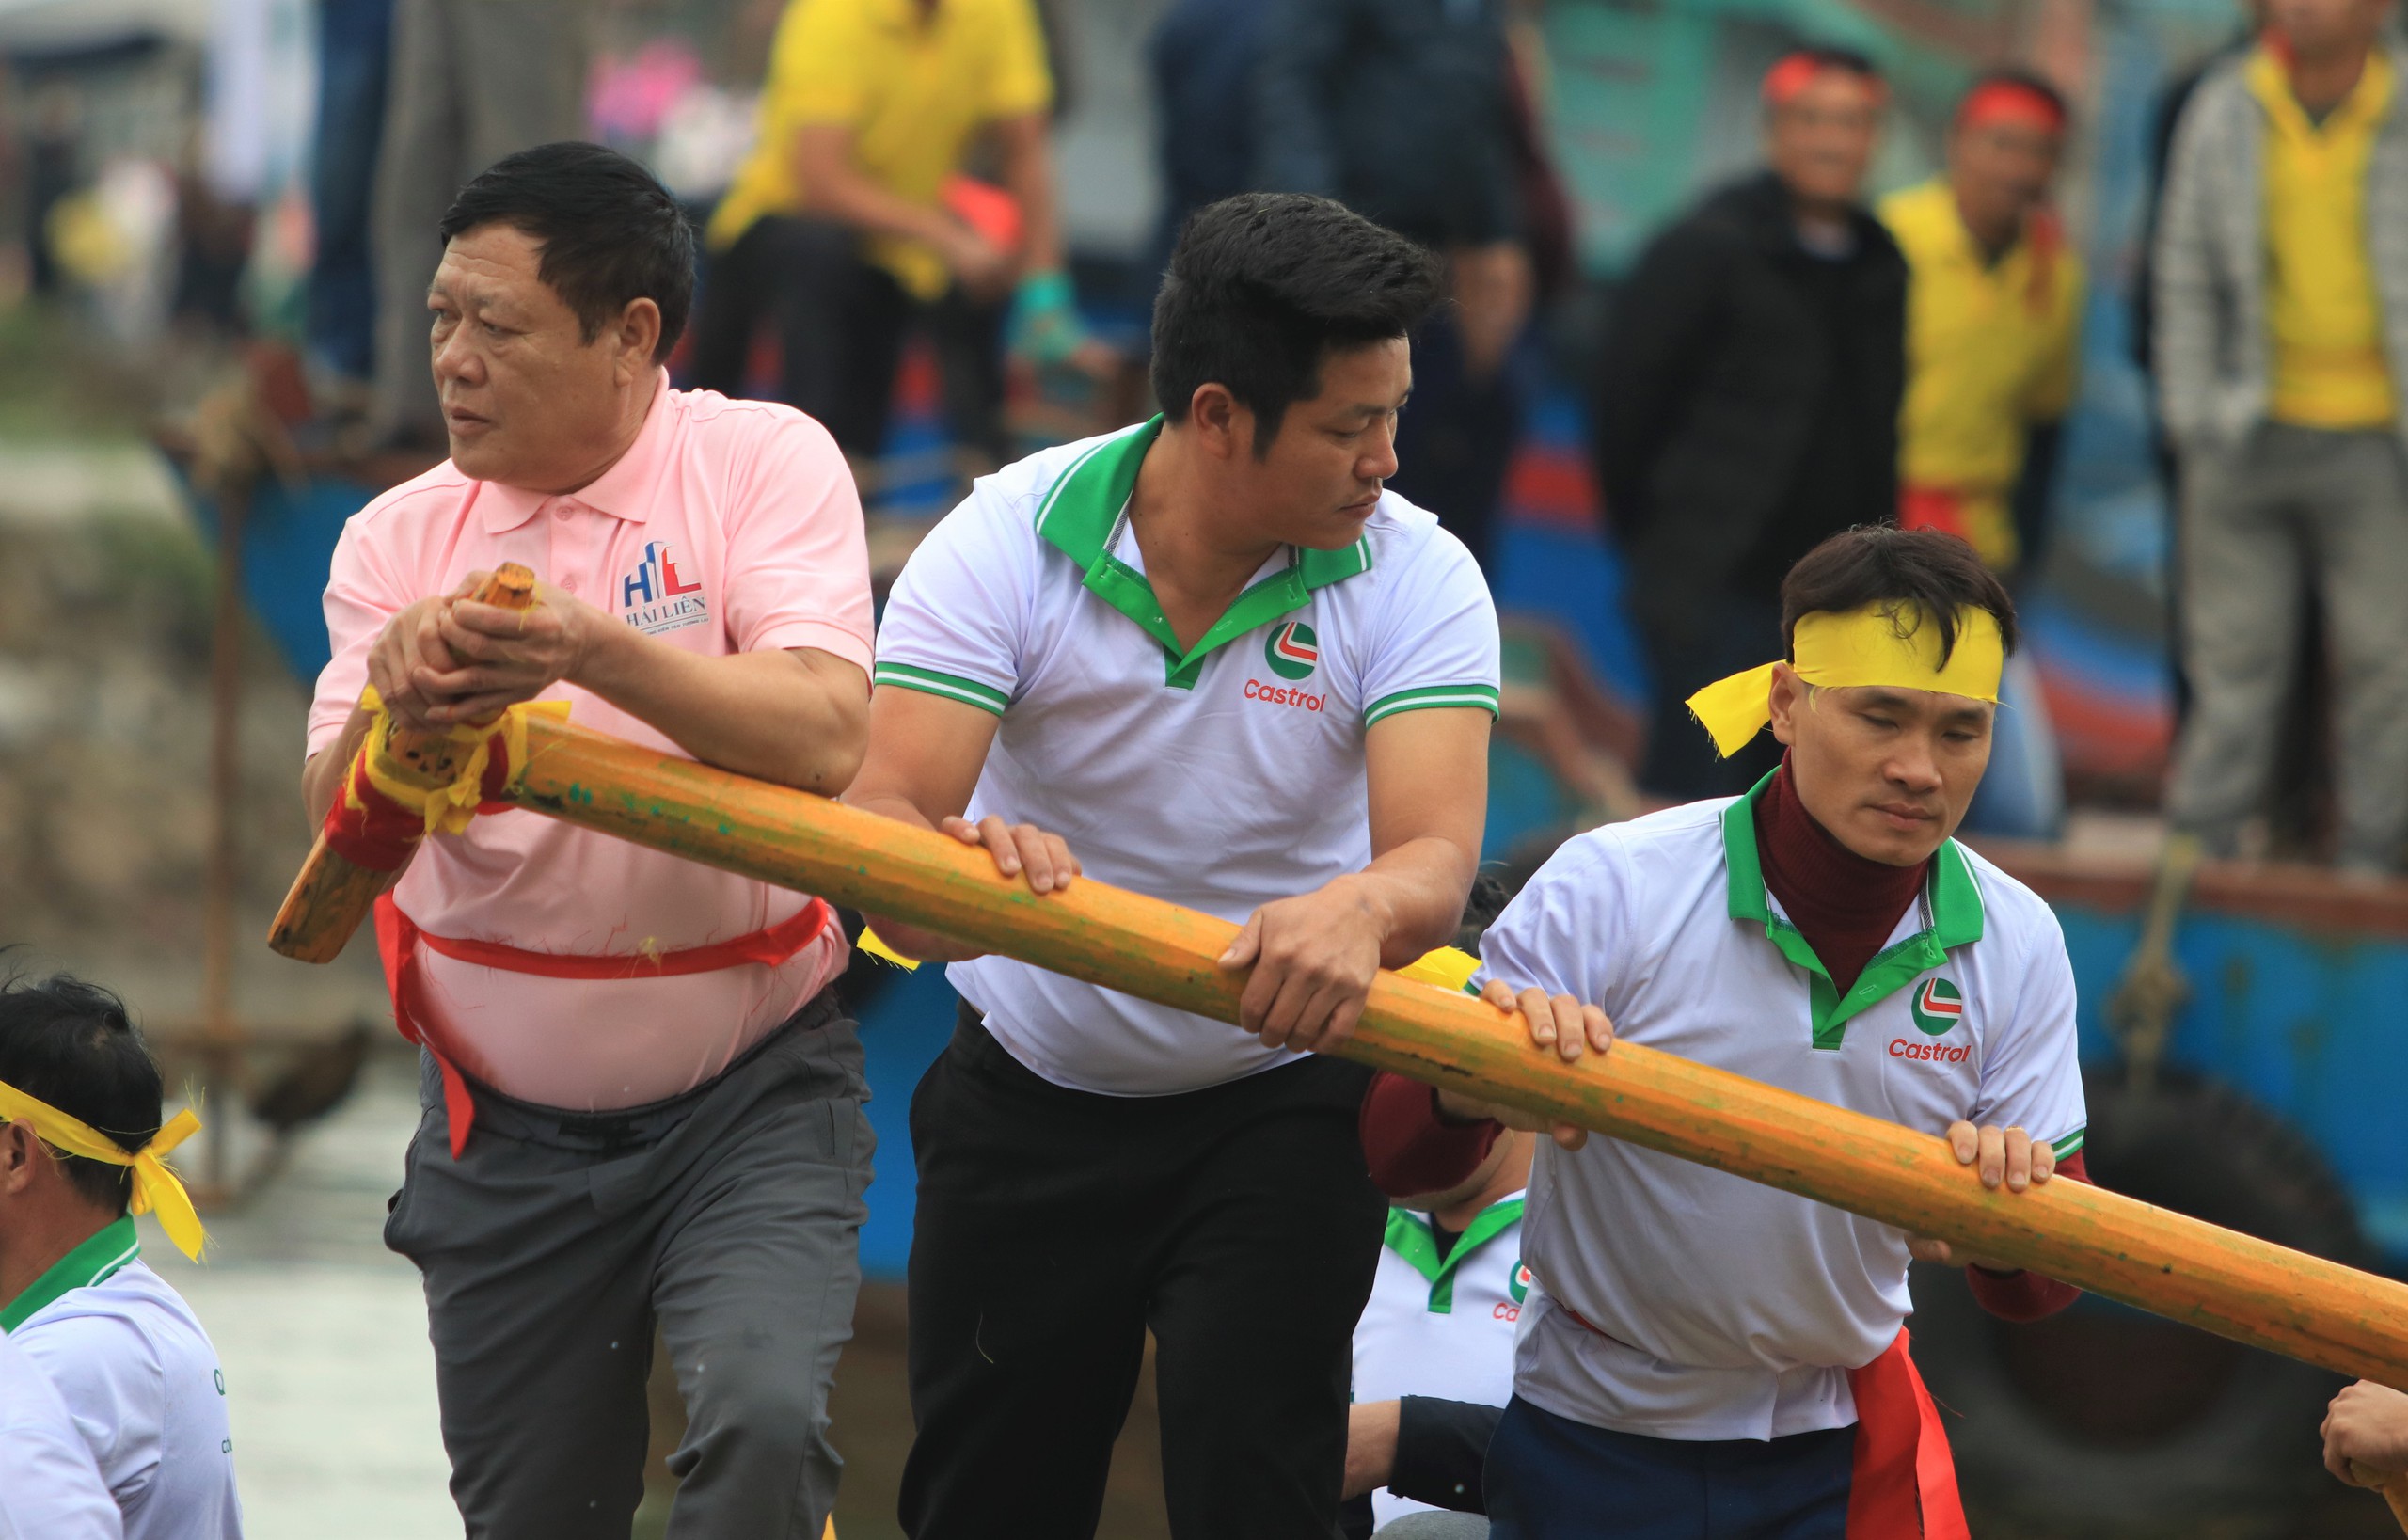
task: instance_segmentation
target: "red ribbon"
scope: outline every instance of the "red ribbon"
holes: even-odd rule
[[[379,950],[400,1035],[430,1052],[441,1074],[452,1157],[460,1157],[474,1121],[474,1103],[467,1082],[445,1049],[431,1039],[424,1025],[415,970],[408,966],[419,945],[458,961],[515,973],[560,978],[593,980],[673,976],[716,971],[746,963],[778,967],[813,943],[835,919],[826,901],[816,897],[794,916],[757,932],[709,945],[657,953],[579,955],[531,951],[501,943],[439,937],[420,930],[388,895],[376,900],[375,916]]]
[[[397,872],[406,865],[426,834],[423,812],[405,806],[373,785],[366,768],[372,744],[363,744],[347,775],[348,796],[340,789],[325,819],[324,832],[330,850],[364,870]],[[498,732],[487,739],[488,759],[480,783],[480,815],[504,811],[515,805],[499,800],[508,786],[511,774],[505,738]]]

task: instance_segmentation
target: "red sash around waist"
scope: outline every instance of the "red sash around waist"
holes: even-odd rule
[[[376,901],[375,917],[379,951],[399,1032],[404,1039],[426,1048],[441,1071],[452,1157],[457,1158],[465,1147],[474,1118],[474,1104],[466,1082],[448,1053],[427,1036],[419,1004],[419,986],[410,963],[420,945],[454,960],[516,973],[560,978],[593,980],[664,977],[717,971],[747,963],[777,967],[813,943],[835,919],[828,905],[816,897],[793,916],[757,932],[700,947],[655,953],[580,955],[532,951],[499,943],[441,937],[420,930],[387,894]]]
[[[1847,1373],[1859,1418],[1846,1540],[1970,1540],[1947,1437],[1935,1405],[1910,1356],[1909,1332],[1902,1328],[1890,1346],[1870,1363]],[[1595,1335],[1629,1347],[1557,1300],[1556,1304],[1571,1321]]]

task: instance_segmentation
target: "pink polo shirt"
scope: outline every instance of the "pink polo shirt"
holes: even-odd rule
[[[308,730],[310,754],[335,743],[367,680],[366,655],[390,616],[422,597],[450,592],[470,572],[512,562],[671,645],[705,656],[811,647],[870,669],[874,620],[863,520],[855,484],[832,437],[817,422],[785,406],[669,389],[664,376],[639,438],[618,464],[580,492],[552,498],[464,476],[450,462],[377,498],[348,521],[333,560],[324,604],[334,655],[318,680]],[[560,979],[487,968],[419,949],[426,1033],[467,1074],[523,1101],[587,1111],[632,1106],[677,1094],[711,1078],[845,968],[847,943],[833,928],[784,964],[630,980]],[[793,916],[806,897],[517,810],[477,818],[466,833],[432,836],[408,866],[393,896],[404,913],[429,934],[580,956],[688,949],[743,936]],[[580,689],[562,683],[546,694],[571,702],[574,722],[673,754],[683,753],[660,733]]]

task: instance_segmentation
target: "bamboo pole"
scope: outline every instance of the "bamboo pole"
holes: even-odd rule
[[[1518,1020],[1475,1000],[1382,974],[1344,1056],[1589,1128],[1971,1249],[2244,1343],[2408,1390],[2408,1287],[2074,1182],[2056,1182],[2021,1195],[1986,1190],[1941,1139],[1631,1043],[1570,1065],[1529,1044]],[[513,800],[521,806],[697,862],[909,920],[1054,971],[1209,1017],[1234,1021],[1243,981],[1215,963],[1236,928],[1220,919],[1088,880],[1046,897],[995,872],[988,855],[953,839],[560,722],[531,721],[528,767]]]
[[[322,827],[273,924],[268,944],[277,952],[304,961],[327,962],[340,954],[396,874],[360,867],[331,849]],[[395,726],[385,742],[363,743],[362,753],[377,754],[380,771],[430,790],[451,784],[469,748],[440,732],[420,732]],[[523,565],[504,563],[469,597],[475,602],[523,610],[533,604],[534,575]]]

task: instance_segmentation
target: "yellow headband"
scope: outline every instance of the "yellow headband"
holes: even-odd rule
[[[1922,606],[1879,602],[1844,612],[1814,611],[1799,618],[1793,636],[1794,670],[1807,685],[1830,688],[1876,686],[1934,691],[1996,703],[2004,659],[2003,641],[1995,615],[1987,610],[1969,606],[1958,611],[1954,649],[1942,664],[1940,629]],[[1766,664],[1717,681],[1689,697],[1687,703],[1725,758],[1735,754],[1770,722],[1769,691],[1774,664]]]
[[[24,1121],[46,1144],[71,1155],[133,1168],[134,1182],[130,1211],[136,1215],[154,1211],[170,1240],[190,1259],[198,1262],[206,1237],[192,1200],[179,1179],[161,1157],[200,1129],[200,1122],[190,1108],[179,1112],[140,1152],[129,1153],[112,1138],[5,1082],[0,1082],[0,1122]]]

